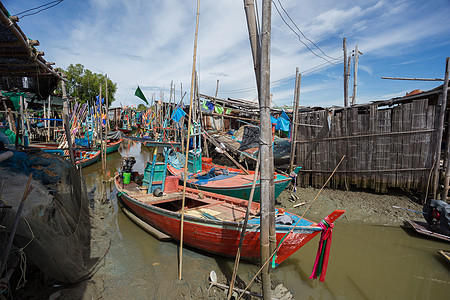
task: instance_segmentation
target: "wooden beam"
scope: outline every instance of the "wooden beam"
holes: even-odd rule
[[[407,78],[389,77],[381,77],[381,79],[396,80],[402,80],[419,81],[444,81],[444,79],[436,78],[432,79],[422,78]]]

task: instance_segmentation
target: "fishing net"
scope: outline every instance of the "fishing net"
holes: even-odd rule
[[[11,205],[12,209],[4,208],[0,209],[0,249],[3,253],[15,220],[16,214],[30,174],[33,178],[31,182],[34,188],[25,201],[13,243],[12,253],[17,251],[25,253],[28,263],[30,262],[48,276],[62,282],[74,283],[82,280],[90,276],[108,248],[109,242],[100,236],[103,232],[97,218],[93,216],[89,206],[89,202],[84,181],[80,179],[78,171],[62,158],[40,151],[13,151],[14,155],[10,158],[0,163],[0,184],[3,205]]]
[[[254,126],[245,126],[241,144],[238,150],[242,151],[251,148],[259,147],[259,128]]]

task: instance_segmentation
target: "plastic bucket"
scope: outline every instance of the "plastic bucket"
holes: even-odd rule
[[[125,184],[129,184],[131,180],[131,173],[123,173],[123,183]]]

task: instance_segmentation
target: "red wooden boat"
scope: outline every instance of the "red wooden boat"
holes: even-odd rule
[[[184,227],[184,243],[192,247],[216,254],[227,256],[235,256],[238,247],[240,234],[247,207],[248,201],[232,197],[194,189],[186,188]],[[183,187],[178,185],[178,178],[173,176],[164,177],[163,186],[164,194],[158,197],[158,193],[146,193],[139,181],[145,181],[146,176],[140,176],[136,173],[132,173],[138,183],[131,181],[126,185],[120,175],[115,176],[115,184],[118,190],[118,197],[122,205],[143,221],[165,234],[176,240],[180,238],[182,191]],[[277,254],[275,263],[278,264],[282,262],[308,242],[321,231],[320,227],[315,223],[279,208],[276,212],[277,216],[290,221],[276,224],[276,239],[278,244],[284,237],[284,241]],[[251,261],[260,259],[260,219],[259,214],[260,204],[253,202],[251,206],[250,216],[241,254],[242,258]],[[328,216],[331,222],[343,214],[344,210],[337,210]]]

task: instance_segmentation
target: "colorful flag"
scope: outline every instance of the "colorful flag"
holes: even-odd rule
[[[146,98],[141,90],[139,86],[138,86],[135,92],[135,96],[139,97],[142,100],[148,105],[148,102]]]
[[[229,108],[226,110],[226,114],[230,114],[232,110]]]

